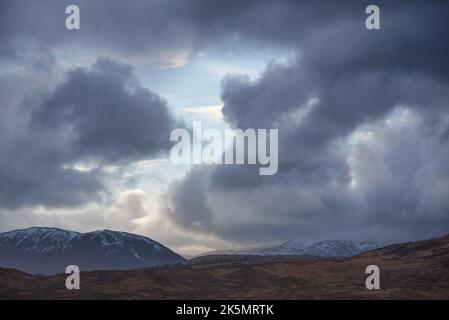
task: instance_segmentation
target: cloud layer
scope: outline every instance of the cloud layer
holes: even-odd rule
[[[170,115],[167,101],[138,82],[131,65],[174,60],[181,55],[188,60],[211,50],[223,55],[234,51],[279,49],[292,53],[289,61],[269,63],[259,78],[252,81],[247,75],[229,74],[221,80],[222,113],[227,124],[235,128],[279,128],[279,170],[277,176],[261,177],[254,166],[196,166],[185,176],[171,183],[161,198],[158,224],[185,232],[177,243],[196,238],[215,246],[220,241],[237,244],[264,243],[288,239],[313,240],[328,238],[374,239],[387,241],[410,240],[449,232],[449,181],[447,160],[449,151],[449,75],[447,31],[449,26],[447,1],[376,1],[381,10],[381,30],[368,31],[364,26],[366,1],[247,1],[182,0],[178,1],[96,1],[78,0],[81,11],[81,31],[69,32],[64,27],[66,1],[3,1],[0,6],[0,67],[7,71],[0,78],[1,109],[0,126],[0,207],[11,209],[29,206],[60,207],[83,206],[93,201],[100,202],[111,192],[110,180],[122,181],[122,175],[111,176],[108,166],[124,167],[142,160],[156,158],[169,149],[169,133],[179,122]],[[136,212],[140,218],[143,208],[131,204],[144,202],[141,192],[131,192],[114,201],[107,211],[122,223]]]
[[[68,71],[63,80],[47,93],[37,92],[29,94],[18,104],[10,108],[17,125],[11,125],[8,118],[3,118],[1,141],[2,156],[0,160],[0,175],[2,182],[0,186],[0,207],[14,207],[40,205],[52,207],[81,206],[93,200],[100,201],[109,192],[105,182],[108,175],[104,168],[109,165],[125,166],[139,160],[158,156],[169,149],[170,143],[166,137],[176,124],[176,120],[170,115],[165,101],[156,94],[141,87],[130,66],[102,58],[88,69],[78,68]]]
[[[449,192],[445,161],[448,142],[443,136],[448,127],[448,70],[445,61],[449,48],[443,38],[449,24],[442,13],[447,4],[433,5],[412,2],[405,7],[398,4],[381,3],[382,27],[380,31],[370,32],[363,28],[359,7],[347,5],[342,16],[318,17],[320,5],[303,7],[300,14],[293,4],[289,12],[298,13],[298,21],[306,8],[309,26],[293,34],[281,32],[291,21],[277,21],[279,26],[264,34],[257,34],[256,39],[272,41],[272,33],[281,34],[296,48],[296,58],[285,64],[270,63],[260,79],[253,81],[242,75],[232,75],[225,78],[222,84],[223,115],[233,128],[279,128],[280,142],[280,167],[278,176],[267,178],[258,177],[251,167],[197,167],[181,181],[172,184],[166,198],[166,214],[186,228],[213,234],[228,240],[262,242],[293,238],[306,240],[337,237],[384,239],[388,241],[419,238],[447,232],[449,228],[449,203],[441,195]],[[250,31],[245,23],[242,33]],[[312,18],[324,22],[311,23]]]

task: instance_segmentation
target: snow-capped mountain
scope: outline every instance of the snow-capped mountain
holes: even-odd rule
[[[262,256],[281,255],[304,255],[328,257],[336,257],[340,256],[345,257],[352,256],[364,252],[376,249],[380,246],[376,243],[371,241],[356,242],[344,240],[331,240],[327,241],[323,241],[307,245],[297,241],[288,241],[279,245],[267,247],[256,248],[234,251],[236,250],[218,250],[205,253],[200,256],[211,255],[258,255]]]
[[[296,255],[301,252],[305,249],[305,245],[303,243],[296,241],[288,241],[278,245],[272,246],[252,249],[246,250],[242,250],[243,254],[258,255],[263,255],[267,256],[272,255]]]
[[[159,243],[143,236],[128,233],[105,230],[86,233],[80,233],[53,228],[41,228],[35,227],[15,231],[0,233],[0,267],[15,268],[30,273],[52,274],[63,273],[67,265],[77,265],[82,270],[106,270],[113,269],[124,270],[179,263],[185,261],[185,259]]]
[[[373,242],[369,242],[365,241],[360,243],[344,240],[333,240],[329,241],[322,241],[311,245],[306,248],[303,252],[304,255],[313,255],[327,257],[333,257],[342,256],[346,257],[355,255],[360,253],[378,248],[377,244]]]

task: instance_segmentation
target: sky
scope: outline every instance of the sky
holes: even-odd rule
[[[194,254],[215,249],[240,248],[278,243],[288,240],[311,241],[334,239],[371,240],[386,243],[423,239],[449,233],[449,51],[448,1],[313,1],[136,0],[132,1],[80,0],[62,1],[0,0],[0,232],[34,226],[58,227],[78,231],[110,229],[144,234],[183,254]],[[171,130],[189,127],[193,120],[201,120],[206,128],[262,128],[279,130],[279,169],[276,175],[260,176],[255,165],[175,165],[170,162]],[[365,7],[375,3],[380,9],[380,30],[367,30]],[[75,4],[80,8],[80,30],[67,30],[65,7]]]

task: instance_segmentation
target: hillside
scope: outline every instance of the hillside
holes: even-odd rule
[[[15,274],[16,289],[0,294],[0,298],[85,299],[282,299],[449,299],[449,236],[429,240],[393,245],[348,258],[305,258],[289,256],[253,257],[247,259],[227,257],[226,261],[212,260],[171,267],[167,266],[148,269],[125,271],[99,271],[82,273],[82,289],[78,291],[69,291],[64,288],[65,277],[61,275],[49,277],[33,277],[20,273]],[[365,267],[371,264],[379,265],[381,272],[381,289],[372,291],[365,288]],[[5,277],[4,273],[13,272],[3,270],[0,274],[0,279]]]

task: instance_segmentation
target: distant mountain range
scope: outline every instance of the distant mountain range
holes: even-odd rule
[[[105,230],[86,233],[81,233],[53,228],[44,228],[35,227],[31,228],[0,233],[0,267],[7,268],[14,268],[32,274],[42,274],[47,275],[51,274],[64,273],[67,265],[77,265],[82,271],[101,270],[125,270],[180,263],[185,262],[184,258],[157,242],[143,236],[128,233]]]
[[[67,275],[55,275],[46,277],[29,275],[17,270],[0,268],[0,299],[159,299],[183,299],[187,300],[222,299],[262,300],[285,299],[432,299],[449,299],[449,235],[433,239],[392,245],[350,257],[330,258],[320,258],[311,256],[275,255],[270,256],[242,255],[208,256],[196,261],[175,266],[124,271],[96,271],[83,273],[81,290],[63,290]],[[381,274],[381,290],[366,290],[365,283],[367,275],[365,271],[369,265],[379,266]]]
[[[253,255],[266,256],[289,255],[319,256],[326,257],[347,257],[379,248],[379,244],[372,241],[368,241],[356,242],[344,240],[328,240],[314,243],[310,245],[304,245],[303,243],[296,241],[288,241],[279,245],[249,249],[234,251],[236,250],[218,250],[204,253],[199,256],[216,255]]]
[[[129,270],[171,264],[183,263],[187,260],[159,243],[146,237],[129,233],[106,230],[82,233],[53,228],[35,227],[31,228],[0,233],[0,267],[18,269],[27,273],[48,275],[52,274],[63,273],[68,265],[77,265],[82,271],[103,270]],[[235,251],[231,250],[223,250],[204,253],[201,257],[212,255],[297,256],[347,257],[378,248],[378,244],[370,241],[356,242],[341,240],[323,241],[307,245],[297,241],[288,241],[279,245]]]

